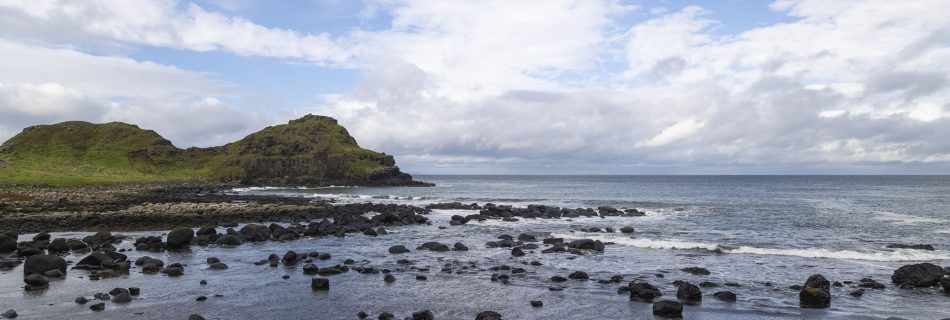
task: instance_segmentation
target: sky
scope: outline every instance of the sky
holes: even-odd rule
[[[71,120],[98,122],[124,121],[157,131],[179,147],[222,145],[261,129],[311,113],[336,117],[364,147],[394,155],[402,170],[415,174],[950,174],[950,0],[724,0],[720,1],[528,0],[312,0],[290,1],[213,0],[189,1],[161,0],[0,0],[0,140],[8,139],[28,126]]]

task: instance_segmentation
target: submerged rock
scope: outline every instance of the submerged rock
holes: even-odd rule
[[[675,317],[677,318],[682,317],[683,306],[680,302],[669,300],[656,301],[653,305],[652,309],[654,315],[658,316],[667,317]]]
[[[662,296],[660,290],[654,286],[648,283],[644,282],[633,282],[628,285],[628,290],[630,294],[630,301],[637,301],[650,303],[656,298]]]
[[[679,286],[677,292],[677,298],[686,302],[693,304],[698,303],[702,301],[702,293],[700,289],[695,285],[688,283],[684,283]]]
[[[719,300],[727,302],[736,302],[737,298],[736,294],[730,291],[720,291],[713,294],[713,296]]]
[[[483,311],[476,315],[475,320],[500,320],[502,319],[500,314],[496,312],[492,311]]]
[[[406,253],[410,252],[409,248],[408,250],[404,245],[398,245],[394,246],[391,246],[387,251],[391,254],[397,254]]]

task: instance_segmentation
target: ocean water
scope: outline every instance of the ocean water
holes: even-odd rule
[[[71,270],[65,280],[55,280],[45,292],[23,292],[21,267],[0,274],[0,309],[15,308],[23,319],[184,318],[196,312],[210,319],[286,318],[351,319],[361,310],[375,318],[380,312],[392,312],[400,319],[418,310],[430,309],[438,319],[472,319],[479,311],[496,310],[506,319],[651,319],[651,304],[628,301],[628,295],[615,293],[618,287],[634,280],[650,282],[662,291],[664,299],[676,299],[675,280],[717,283],[719,288],[703,288],[703,303],[684,307],[685,319],[883,319],[894,316],[909,319],[940,319],[950,317],[950,295],[931,289],[900,290],[889,283],[892,272],[902,265],[926,262],[950,267],[950,177],[908,176],[887,177],[731,176],[423,176],[416,178],[437,184],[429,188],[244,188],[233,192],[333,199],[340,202],[373,202],[421,205],[444,202],[556,205],[566,207],[612,206],[648,212],[644,217],[525,219],[515,222],[492,220],[451,227],[448,222],[453,214],[473,214],[466,210],[436,210],[429,215],[432,225],[389,228],[390,234],[377,237],[358,235],[248,244],[235,248],[193,247],[191,251],[158,253],[130,252],[132,260],[143,255],[188,265],[180,279],[134,272],[119,278],[89,281],[85,271]],[[330,252],[334,258],[316,263],[321,267],[335,265],[350,257],[360,265],[392,269],[398,281],[385,284],[381,276],[351,272],[331,277],[330,292],[310,292],[309,279],[298,267],[257,266],[252,263],[285,250]],[[542,253],[530,249],[525,257],[512,257],[509,249],[484,246],[502,234],[528,233],[538,237],[591,238],[609,242],[604,252],[579,255]],[[857,281],[868,276],[887,285],[886,290],[869,289],[860,299],[847,295],[856,287],[832,287],[832,308],[818,310],[798,308],[798,290],[790,289],[817,272],[834,281]],[[107,303],[106,311],[94,312],[72,302],[75,297],[131,286],[142,287],[142,296],[128,304]],[[417,250],[399,256],[386,253],[389,246],[400,244],[413,249],[426,241],[466,244],[470,252],[433,252]],[[574,271],[586,271],[593,280],[623,275],[622,284],[574,280],[558,284],[548,280],[552,275],[566,276]],[[526,273],[511,274],[510,284],[490,281],[494,266],[525,267]],[[635,227],[634,234],[584,232],[588,227]],[[934,245],[935,251],[888,249],[890,243]],[[717,301],[711,294],[726,289],[739,295],[736,304]],[[229,265],[229,270],[209,270],[204,260],[214,255]],[[712,274],[703,276],[681,272],[682,267],[706,267]],[[88,233],[54,233],[53,237],[82,237]],[[131,236],[164,234],[158,230],[125,234]],[[545,307],[531,308],[529,300],[542,300]],[[208,301],[195,302],[197,295],[208,295]],[[463,274],[440,272],[447,266]],[[398,264],[399,259],[413,260],[413,265]],[[416,274],[428,276],[427,281],[415,281]],[[740,287],[723,287],[726,282],[737,283]],[[77,262],[83,255],[66,257]],[[118,247],[131,249],[131,241]]]

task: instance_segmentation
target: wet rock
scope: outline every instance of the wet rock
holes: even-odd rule
[[[799,296],[800,302],[800,307],[805,308],[826,308],[830,307],[830,302],[831,298],[830,291],[830,282],[818,273],[808,278],[805,283],[804,287],[800,292]]]
[[[131,296],[136,296],[140,295],[141,290],[137,287],[130,287],[129,286],[128,291]]]
[[[170,277],[175,277],[182,276],[184,273],[184,269],[181,267],[174,266],[171,266],[166,268],[162,271],[165,274]]]
[[[284,265],[293,265],[297,263],[299,261],[299,257],[297,253],[293,251],[287,251],[284,255],[281,261]]]
[[[575,240],[570,242],[568,246],[570,248],[576,249],[587,250],[603,251],[605,247],[603,243],[598,240],[584,239]]]
[[[195,300],[200,302],[201,301],[206,301],[207,299],[207,297],[203,295],[199,295]]]
[[[40,289],[45,288],[49,285],[49,280],[45,276],[38,274],[30,274],[24,278],[24,282],[28,285],[28,289]]]
[[[531,302],[530,300],[530,305],[535,308],[538,308],[543,307],[543,302],[541,301],[536,300],[532,300]]]
[[[709,275],[710,271],[707,269],[699,267],[686,267],[688,268],[681,269],[681,271],[696,275]]]
[[[730,291],[720,291],[713,294],[713,296],[719,300],[727,302],[736,302],[737,298],[736,294]]]
[[[303,273],[307,275],[315,275],[319,272],[319,268],[315,265],[311,263],[308,263],[303,266]]]
[[[66,270],[67,264],[65,259],[59,256],[38,254],[40,255],[33,255],[27,258],[24,263],[24,276],[32,274],[37,274],[41,275],[52,270],[57,270],[66,275]]]
[[[192,314],[186,319],[189,320],[205,320],[205,318],[200,315],[196,314]]]
[[[864,278],[859,281],[859,285],[858,286],[862,288],[881,289],[885,289],[886,287],[885,285],[877,281],[870,278]]]
[[[932,245],[926,244],[890,244],[886,246],[886,248],[901,249],[906,249],[923,250],[934,251],[935,249]]]
[[[680,302],[669,300],[656,301],[653,305],[653,314],[657,316],[666,317],[681,318],[682,316],[683,306]]]
[[[695,285],[688,283],[680,284],[677,291],[677,298],[688,303],[693,304],[698,303],[702,301],[702,293],[699,287]]]
[[[858,289],[849,293],[849,295],[850,295],[857,298],[862,297],[865,292],[865,290],[863,289]]]
[[[0,253],[7,253],[11,252],[16,251],[17,247],[17,238],[16,234],[0,233]]]
[[[453,249],[453,250],[458,251],[468,251],[469,249],[468,247],[463,244],[459,242],[458,242],[454,244]]]
[[[384,281],[388,283],[391,283],[396,281],[396,277],[391,274],[386,274],[384,277]]]
[[[434,316],[431,311],[427,310],[423,310],[423,311],[414,312],[411,319],[414,320],[434,320]]]
[[[417,275],[415,278],[416,280],[421,281],[426,281],[427,279],[427,277],[423,275]]]
[[[568,278],[576,280],[587,280],[589,279],[589,275],[585,272],[581,271],[575,271],[568,276]]]
[[[511,255],[515,257],[518,257],[525,256],[525,255],[524,251],[520,248],[516,247],[511,250]]]
[[[650,303],[656,298],[662,296],[660,290],[654,286],[648,283],[644,282],[633,282],[628,285],[628,290],[630,294],[630,301],[637,301]]]
[[[185,248],[189,246],[191,241],[195,235],[193,229],[182,227],[171,229],[166,238],[166,244],[168,248],[173,249],[180,249]]]
[[[894,272],[891,278],[893,283],[898,285],[901,287],[927,287],[937,285],[940,281],[944,274],[943,269],[936,265],[929,263],[922,263],[920,264],[906,265],[899,268]]]
[[[233,235],[224,235],[220,237],[214,242],[218,245],[229,246],[238,246],[242,244],[243,242],[240,237]]]
[[[502,319],[500,314],[496,312],[492,311],[484,311],[479,313],[478,313],[475,318],[477,320],[500,320]]]
[[[70,249],[67,243],[67,240],[62,238],[58,238],[51,241],[48,247],[48,250],[52,253],[64,253],[69,251]]]
[[[213,235],[217,234],[217,231],[215,227],[209,227],[203,227],[198,229],[195,233],[195,234],[199,236],[208,235]]]
[[[86,304],[88,301],[88,299],[84,297],[78,297],[73,301],[77,304],[81,304],[79,305]]]
[[[561,276],[553,276],[549,279],[553,282],[564,282],[568,280],[568,279]]]
[[[526,242],[534,242],[538,241],[536,237],[533,235],[522,233],[523,234],[519,234],[517,238],[519,241]]]
[[[221,262],[221,260],[219,258],[215,257],[210,257],[206,259],[206,263],[210,265],[216,263]]]
[[[10,319],[17,318],[18,316],[17,312],[13,309],[10,309],[4,312],[5,313],[0,314],[0,317]]]
[[[418,250],[428,250],[436,252],[443,252],[451,250],[448,246],[448,245],[437,242],[427,242],[423,244],[416,248]]]
[[[105,303],[97,303],[90,306],[90,310],[97,311],[101,311],[105,309]]]
[[[327,267],[323,268],[320,268],[317,272],[318,275],[325,276],[336,275],[340,274],[344,272],[342,269],[335,267]]]
[[[322,260],[328,260],[332,257],[330,253],[320,253],[317,255],[317,259]]]
[[[634,233],[635,231],[634,227],[626,226],[620,228],[620,232],[623,233],[627,234]]]
[[[394,320],[395,318],[395,316],[391,313],[387,312],[383,312],[378,316],[378,320]]]
[[[109,294],[113,296],[118,295],[122,293],[129,293],[129,291],[127,289],[123,288],[115,288],[111,290],[110,290]]]
[[[389,248],[388,251],[391,254],[396,254],[407,253],[411,251],[408,249],[403,245],[397,245]]]
[[[209,264],[209,269],[214,270],[224,270],[229,268],[228,265],[222,262],[217,262],[210,265]]]
[[[117,295],[116,295],[112,298],[112,302],[117,303],[128,303],[132,301],[132,298],[130,294],[126,292],[124,292]]]

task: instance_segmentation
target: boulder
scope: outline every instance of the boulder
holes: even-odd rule
[[[502,319],[500,314],[496,312],[492,311],[484,311],[479,313],[478,313],[475,318],[477,320],[500,320]]]
[[[941,280],[941,285],[946,293],[950,293],[950,276],[944,276]]]
[[[389,248],[388,251],[391,254],[398,254],[410,252],[405,246],[401,245],[397,245]]]
[[[56,238],[49,243],[48,250],[52,253],[62,253],[69,252],[70,248],[67,243],[67,240],[62,238]]]
[[[438,252],[443,252],[451,250],[449,249],[448,245],[437,242],[427,242],[417,247],[417,250],[428,250]]]
[[[0,314],[0,317],[4,318],[9,319],[17,318],[18,316],[17,312],[13,309],[10,309],[4,312],[5,313]]]
[[[101,311],[105,309],[105,304],[103,303],[97,303],[90,306],[90,310],[97,311]]]
[[[297,263],[299,259],[299,257],[297,253],[293,251],[287,251],[284,255],[281,261],[284,265],[292,265]]]
[[[737,298],[736,294],[730,291],[720,291],[713,294],[715,298],[722,301],[729,302],[736,302]]]
[[[683,306],[680,302],[669,300],[656,301],[653,305],[653,314],[657,316],[666,317],[670,317],[681,318],[682,316]]]
[[[215,227],[212,227],[208,226],[210,227],[203,227],[198,229],[195,234],[199,236],[204,235],[213,235],[217,234],[217,231]]]
[[[166,240],[166,244],[168,248],[173,249],[181,249],[189,246],[192,239],[194,238],[195,234],[192,229],[183,227],[179,227],[171,230],[168,234]]]
[[[602,242],[598,240],[584,239],[577,239],[579,240],[574,240],[570,242],[568,246],[569,248],[578,249],[588,250],[603,251],[605,246]]]
[[[309,275],[315,275],[318,273],[319,269],[317,266],[311,263],[308,263],[304,265],[302,269],[304,274]]]
[[[581,271],[575,271],[568,276],[568,278],[576,280],[587,280],[589,279],[589,275],[585,272]]]
[[[636,232],[635,231],[634,228],[629,226],[625,226],[620,228],[620,232],[627,234]]]
[[[214,242],[218,245],[229,246],[237,246],[242,244],[243,242],[240,237],[239,237],[235,235],[224,235],[220,237]]]
[[[693,304],[698,303],[702,301],[702,293],[699,287],[695,285],[688,283],[684,283],[678,286],[677,294],[677,298],[688,303]]]
[[[0,233],[0,253],[6,253],[13,252],[17,250],[17,238],[15,234]]]
[[[27,276],[31,274],[37,274],[41,275],[52,270],[57,270],[66,275],[66,269],[67,265],[66,261],[63,257],[51,255],[40,255],[33,255],[27,258],[24,263],[24,276]]]
[[[330,284],[329,279],[325,278],[313,278],[311,281],[311,289],[314,291],[328,291],[330,287]]]
[[[128,303],[132,301],[132,298],[130,294],[126,292],[122,292],[112,297],[112,302],[117,303]]]
[[[45,276],[38,274],[30,274],[24,278],[24,282],[28,285],[29,289],[38,289],[45,288],[49,285],[49,280]]]
[[[695,275],[709,275],[710,273],[709,269],[698,267],[688,267],[680,270]]]
[[[831,298],[830,291],[830,282],[818,273],[808,278],[805,283],[799,294],[800,303],[800,307],[805,308],[826,308],[830,307],[830,302]]]
[[[511,249],[511,255],[515,257],[519,257],[524,256],[526,255],[522,249],[518,247]]]
[[[217,262],[210,265],[209,264],[209,269],[214,270],[224,270],[229,268],[228,265],[222,262]]]
[[[431,311],[427,310],[423,310],[423,311],[414,312],[412,315],[411,319],[414,320],[434,320],[434,316]]]
[[[936,265],[929,263],[919,263],[921,264],[906,265],[899,268],[894,272],[891,278],[892,282],[902,287],[927,287],[937,285],[940,281],[944,274],[943,269]]]
[[[459,242],[458,242],[454,244],[453,249],[453,250],[458,251],[468,251],[469,249],[468,247],[463,244]]]
[[[644,282],[633,282],[628,285],[628,290],[630,294],[630,301],[637,301],[650,303],[656,298],[662,295],[659,289],[648,283]]]

